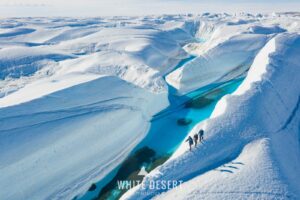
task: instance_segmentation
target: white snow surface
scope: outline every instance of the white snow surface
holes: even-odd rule
[[[149,17],[139,18],[110,18],[81,19],[41,18],[1,19],[0,50],[0,113],[0,188],[0,199],[70,199],[87,190],[92,183],[100,180],[119,165],[145,136],[149,128],[151,117],[169,104],[167,86],[162,76],[176,66],[179,61],[189,55],[183,50],[182,45],[193,39],[193,30],[198,24],[192,20],[181,18],[167,21]]]
[[[286,29],[291,29],[290,21],[285,21],[278,26],[275,23],[269,24],[271,20],[264,22],[267,25],[261,26],[262,19],[249,19],[232,19],[232,21],[225,20],[221,20],[217,23],[213,23],[210,21],[202,23],[199,32],[197,33],[198,37],[205,39],[207,42],[203,44],[190,44],[186,48],[187,51],[198,56],[195,60],[184,65],[168,75],[166,79],[168,83],[177,89],[179,93],[184,94],[209,84],[219,82],[230,80],[234,77],[247,71],[258,51],[272,38],[279,33],[286,32]],[[297,24],[297,20],[293,22]],[[299,30],[294,31],[299,33]]]
[[[300,65],[298,56],[300,52],[300,35],[296,33],[284,33],[276,36],[267,43],[255,58],[245,80],[233,94],[225,96],[218,102],[210,118],[196,125],[190,133],[191,136],[201,128],[205,130],[205,142],[190,152],[186,143],[182,144],[169,160],[146,176],[143,181],[144,188],[138,186],[126,193],[121,199],[255,199],[300,199],[300,170],[300,139],[299,129],[300,117],[299,107],[300,101],[300,84],[299,73]],[[185,182],[179,187],[168,190],[158,190],[148,187],[152,181],[175,180]]]
[[[119,165],[146,135],[149,129],[151,117],[168,106],[168,84],[183,94],[207,85],[221,82],[244,76],[251,65],[247,78],[234,94],[225,97],[219,102],[210,119],[196,126],[190,134],[205,126],[205,144],[192,152],[187,152],[186,144],[182,144],[169,161],[151,173],[145,180],[184,179],[185,193],[173,189],[154,198],[161,198],[198,199],[204,197],[215,199],[227,194],[228,198],[260,197],[299,198],[299,139],[299,40],[300,22],[298,13],[282,13],[274,15],[235,15],[206,13],[201,15],[170,15],[135,17],[61,18],[0,18],[0,199],[10,200],[29,199],[70,199],[85,192],[91,184],[100,180]],[[154,197],[155,191],[147,191],[148,196],[143,196],[138,187],[127,193],[123,198],[138,199]],[[193,55],[198,57],[176,69],[178,62]],[[224,164],[231,166],[228,173],[221,171]]]

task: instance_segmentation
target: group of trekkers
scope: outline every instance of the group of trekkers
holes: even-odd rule
[[[187,139],[186,142],[190,143],[189,144],[190,151],[192,150],[192,146],[194,143],[196,148],[198,141],[199,138],[199,143],[203,141],[204,139],[204,130],[200,129],[199,132],[194,134],[193,139],[190,135]]]

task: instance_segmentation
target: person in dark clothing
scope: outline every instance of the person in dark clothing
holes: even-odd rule
[[[198,134],[196,134],[198,133],[194,134],[194,138],[195,148],[197,146],[198,138]]]
[[[187,142],[189,143],[190,150],[191,152],[191,148],[193,144],[193,140],[191,136],[189,136],[186,141]]]
[[[204,130],[200,129],[199,134],[198,132],[200,142],[202,142],[204,139]]]

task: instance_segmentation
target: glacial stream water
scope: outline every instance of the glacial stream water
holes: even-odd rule
[[[88,200],[96,199],[107,200],[117,200],[127,190],[119,190],[117,182],[120,181],[137,180],[141,181],[144,177],[138,175],[142,167],[146,169],[149,172],[166,161],[178,147],[196,124],[208,118],[214,109],[217,102],[225,95],[234,92],[244,79],[240,78],[223,83],[213,84],[197,90],[185,95],[181,96],[176,95],[173,88],[169,87],[169,96],[170,106],[153,117],[151,121],[151,126],[147,135],[133,151],[127,159],[116,169],[106,176],[106,178],[92,185],[86,193],[79,198],[75,198],[73,199]],[[176,68],[181,66],[193,59],[193,57],[181,61]]]

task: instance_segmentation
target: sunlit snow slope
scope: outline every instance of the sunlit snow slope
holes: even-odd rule
[[[266,44],[255,58],[246,78],[240,87],[231,95],[227,95],[220,100],[210,118],[194,127],[190,135],[197,133],[201,128],[205,130],[206,134],[204,143],[190,152],[186,143],[183,143],[170,160],[145,177],[143,184],[144,188],[140,186],[133,189],[123,196],[123,199],[147,199],[151,198],[158,199],[299,199],[300,181],[300,136],[299,132],[300,114],[299,109],[300,105],[300,84],[299,73],[300,35],[296,33],[284,33],[278,35]],[[154,181],[167,180],[183,181],[182,186],[168,191],[151,188],[149,184]]]

